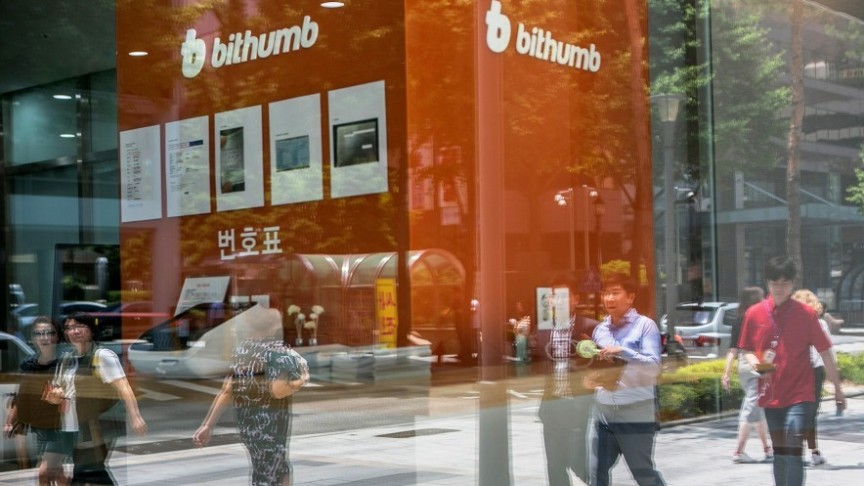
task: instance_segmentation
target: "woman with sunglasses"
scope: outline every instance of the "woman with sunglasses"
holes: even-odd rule
[[[44,400],[43,395],[50,386],[57,363],[57,351],[59,331],[56,325],[47,316],[40,316],[35,319],[31,328],[31,337],[37,351],[35,355],[23,361],[20,366],[23,374],[18,394],[10,408],[8,421],[4,426],[4,432],[8,436],[26,432],[26,428],[30,428],[36,437],[37,449],[41,459],[38,468],[38,485],[67,485],[70,479],[64,474],[63,464],[71,455],[75,437],[74,433],[60,431],[60,412],[57,406]]]

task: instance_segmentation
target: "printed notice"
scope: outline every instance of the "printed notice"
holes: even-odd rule
[[[271,168],[271,200],[273,205],[288,204],[323,199],[322,137],[321,128],[321,108],[320,95],[316,94],[270,103],[269,113]]]
[[[328,93],[331,139],[331,196],[336,198],[388,192],[388,174],[385,85],[384,80],[370,83],[334,90]]]
[[[211,209],[210,200],[209,135],[208,117],[204,116],[166,124],[165,131],[166,145],[165,149],[166,169],[166,197],[168,217],[182,216],[209,213]]]
[[[213,276],[211,277],[190,277],[185,279],[180,294],[175,311],[175,316],[196,305],[202,303],[213,303],[224,302],[228,287],[230,277],[226,276]]]
[[[129,222],[156,219],[162,218],[161,188],[160,127],[157,125],[120,132],[121,222]]]
[[[263,186],[262,123],[260,105],[216,114],[214,123],[217,209],[221,211],[260,207],[264,205]]]

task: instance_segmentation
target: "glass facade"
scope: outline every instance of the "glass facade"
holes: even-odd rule
[[[622,273],[637,281],[634,306],[669,337],[655,396],[662,427],[653,452],[668,484],[688,484],[687,474],[665,463],[675,425],[694,419],[733,434],[716,440],[731,450],[742,391],[722,391],[721,376],[741,291],[766,284],[765,263],[788,253],[802,269],[796,286],[814,291],[833,318],[834,343],[854,349],[857,329],[864,329],[864,11],[855,1],[800,1],[800,12],[784,1],[713,0],[533,1],[320,2],[155,0],[117,1],[0,2],[0,196],[4,234],[0,282],[10,289],[0,300],[7,317],[0,326],[3,394],[21,385],[18,363],[37,348],[31,330],[40,314],[60,323],[78,310],[96,316],[95,337],[118,355],[149,431],[138,436],[120,408],[108,411],[94,433],[81,430],[77,442],[95,444],[105,429],[115,483],[146,484],[147,457],[186,458],[165,480],[177,484],[242,484],[258,462],[243,462],[244,418],[227,412],[213,431],[210,449],[197,450],[192,440],[229,370],[246,328],[277,309],[283,339],[308,362],[312,383],[295,394],[289,430],[295,484],[557,484],[545,466],[554,460],[537,412],[554,373],[551,331],[563,318],[605,318],[601,280]],[[0,481],[33,477],[39,460],[34,434],[2,438]],[[338,440],[373,436],[364,457]],[[715,371],[695,386],[691,364]],[[402,446],[375,448],[376,440],[401,435]],[[348,456],[325,458],[327,441]],[[590,446],[582,461],[596,467]],[[564,284],[574,292],[554,301]],[[451,465],[428,465],[427,455]],[[630,479],[619,465],[615,478]]]

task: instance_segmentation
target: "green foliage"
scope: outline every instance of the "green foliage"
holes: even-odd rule
[[[680,144],[678,158],[686,163],[681,169],[685,178],[701,179],[704,161],[690,155],[706,149],[717,157],[717,170],[730,172],[736,170],[749,171],[771,166],[780,153],[764,142],[771,137],[783,137],[786,127],[783,119],[776,114],[789,103],[790,91],[784,84],[785,69],[781,52],[772,45],[766,28],[761,25],[765,6],[753,1],[739,0],[681,2],[677,0],[649,0],[653,25],[660,26],[650,35],[652,93],[680,93],[686,96],[686,123],[679,123],[676,128],[682,136],[688,137],[687,144]],[[714,112],[711,120],[706,120],[701,106],[710,102]],[[659,158],[662,143],[653,143],[655,160]],[[708,130],[705,124],[714,124]]]
[[[738,380],[737,371],[730,374],[730,391],[723,390],[720,382],[725,364],[725,359],[716,359],[682,367],[661,376],[659,386],[660,418],[664,421],[668,421],[699,416],[738,409],[744,394]],[[864,353],[857,354],[837,353],[837,362],[842,380],[856,384],[864,384]]]
[[[864,384],[864,354],[850,354],[840,352],[842,353],[837,353],[837,362],[840,374],[841,380],[851,382],[857,384]]]
[[[845,198],[849,202],[857,205],[859,213],[864,214],[864,169],[856,168],[855,173],[857,183],[848,187],[846,191],[850,194]],[[864,145],[862,145],[861,150],[859,154],[862,164],[864,164]]]
[[[697,415],[695,403],[698,397],[696,390],[687,384],[670,384],[665,386],[661,386],[659,395],[660,409],[660,417],[661,421],[667,421],[676,420],[687,417],[692,417]]]
[[[720,380],[725,364],[725,360],[711,360],[679,368],[662,376],[659,390],[661,420],[673,420],[716,413],[739,408],[743,394],[735,376],[728,392],[723,389]]]
[[[602,264],[600,270],[601,278],[605,278],[607,275],[618,274],[623,274],[630,275],[631,265],[629,261],[618,259],[620,260],[612,260]],[[647,277],[647,270],[644,264],[640,264],[639,271],[639,284],[644,286],[648,284]]]

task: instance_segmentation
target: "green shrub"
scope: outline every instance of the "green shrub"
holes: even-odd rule
[[[740,405],[743,394],[737,379],[737,372],[732,374],[732,381],[728,392],[722,388],[721,379],[725,364],[725,360],[710,360],[679,368],[674,371],[661,376],[659,389],[660,411],[661,420],[672,420],[699,416],[737,409]]]
[[[667,421],[696,416],[697,409],[696,404],[697,394],[695,389],[688,385],[684,384],[669,384],[660,387],[659,393],[660,411],[660,417],[661,421]]]
[[[837,353],[837,362],[841,378],[841,380],[848,381],[857,384],[864,384],[864,353],[852,354],[840,352],[842,353]]]
[[[680,367],[673,371],[662,374],[659,380],[659,388],[660,416],[662,421],[668,421],[705,415],[739,408],[744,394],[738,379],[737,366],[733,366],[733,371],[730,375],[730,388],[728,392],[722,389],[721,380],[725,362],[722,358]],[[864,354],[837,353],[837,362],[842,380],[858,384],[864,384]]]

